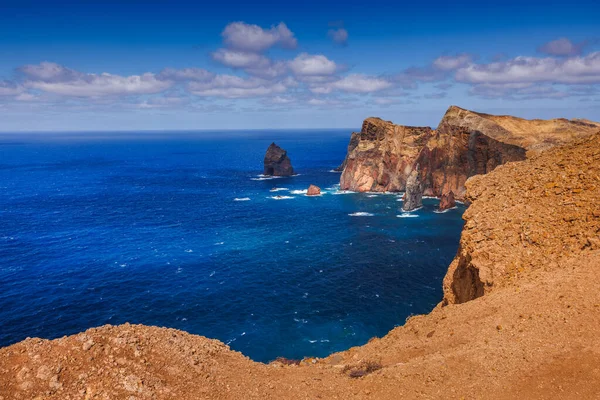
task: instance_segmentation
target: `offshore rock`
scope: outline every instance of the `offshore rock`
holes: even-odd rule
[[[439,211],[443,211],[449,209],[454,208],[456,205],[454,194],[451,190],[450,192],[443,194],[440,199],[439,210]]]
[[[420,178],[424,194],[438,197],[451,191],[458,200],[465,200],[465,182],[471,176],[489,173],[498,166],[513,161],[520,161],[543,150],[566,143],[574,139],[588,137],[600,129],[600,124],[591,121],[558,119],[546,120],[527,120],[510,116],[498,116],[474,112],[451,105],[435,130],[427,127],[413,127],[397,125],[377,118],[366,118],[360,132],[352,134],[340,181],[341,190],[366,191],[405,191],[408,177],[416,164],[420,164]]]
[[[422,207],[422,201],[423,191],[421,183],[419,179],[419,175],[418,164],[416,169],[411,172],[406,183],[406,191],[403,198],[403,211],[411,211]]]
[[[291,161],[287,155],[286,151],[274,143],[272,143],[268,148],[264,158],[264,175],[273,176],[290,176],[294,174],[293,168],[291,164]]]
[[[307,192],[307,196],[317,196],[321,194],[321,191],[319,187],[311,184],[308,189]]]

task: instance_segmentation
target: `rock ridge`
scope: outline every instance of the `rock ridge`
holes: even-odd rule
[[[546,120],[529,120],[508,116],[498,116],[470,111],[456,106],[450,106],[435,130],[428,127],[415,127],[398,125],[373,117],[365,119],[360,132],[352,133],[345,160],[341,166],[340,189],[345,190],[364,191],[404,191],[409,176],[416,164],[420,165],[420,174],[424,195],[439,197],[443,194],[452,191],[457,199],[465,201],[465,182],[471,176],[489,173],[498,166],[513,161],[521,161],[531,154],[593,134],[600,128],[600,124],[591,121],[558,119]]]

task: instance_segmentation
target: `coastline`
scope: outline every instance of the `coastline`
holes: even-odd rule
[[[445,299],[427,315],[414,316],[382,338],[322,359],[304,359],[299,365],[276,362],[267,365],[254,362],[220,342],[170,329],[130,325],[96,327],[74,336],[53,340],[29,339],[0,350],[0,397],[26,400],[35,397],[65,399],[65,393],[116,398],[238,398],[374,398],[378,399],[450,397],[527,398],[592,398],[600,394],[597,373],[600,362],[600,341],[596,327],[600,325],[600,295],[594,286],[600,273],[600,212],[594,208],[599,201],[600,133],[593,137],[544,152],[525,161],[503,165],[488,174],[469,179],[466,194],[472,202],[464,217],[465,223],[457,256],[449,267],[444,284]],[[368,362],[380,367],[357,380],[346,372],[359,369]]]

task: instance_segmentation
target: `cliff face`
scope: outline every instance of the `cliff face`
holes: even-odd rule
[[[420,166],[420,177],[425,195],[436,196],[452,191],[458,199],[464,200],[466,180],[471,176],[488,173],[498,166],[511,161],[525,160],[527,150],[540,150],[564,143],[577,137],[587,137],[599,129],[599,124],[587,121],[558,119],[554,120],[527,120],[506,116],[496,116],[474,112],[452,106],[448,110],[435,131],[428,128],[406,127],[373,118],[366,119],[360,133],[352,134],[340,182],[341,189],[359,191],[403,191],[406,187],[406,180],[416,165]]]
[[[399,191],[404,190],[406,182],[420,151],[431,137],[434,130],[427,127],[412,127],[396,125],[378,118],[369,118],[364,121],[361,132],[352,134],[340,182],[340,188],[344,190],[363,191]]]
[[[59,399],[276,399],[318,398],[361,399],[485,398],[490,399],[600,399],[600,292],[597,287],[600,274],[600,135],[544,153],[529,160],[500,166],[489,174],[472,178],[467,184],[467,197],[473,202],[467,212],[458,255],[449,270],[444,287],[447,305],[437,307],[428,315],[414,316],[382,338],[374,338],[366,344],[322,359],[308,359],[295,366],[277,362],[266,365],[252,361],[217,341],[171,329],[135,325],[105,326],[55,340],[28,339],[0,350],[0,400]]]
[[[467,182],[467,199],[473,203],[462,216],[466,222],[462,233],[458,254],[450,266],[444,281],[444,304],[467,302],[520,279],[525,275],[560,267],[563,259],[590,250],[600,249],[600,150],[600,135],[595,135],[588,139],[546,151],[522,163],[505,165],[486,176],[475,176]]]

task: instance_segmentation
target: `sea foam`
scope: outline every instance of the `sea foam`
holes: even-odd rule
[[[374,216],[375,214],[367,212],[357,212],[349,214],[348,214],[349,216],[358,217],[367,217]]]

